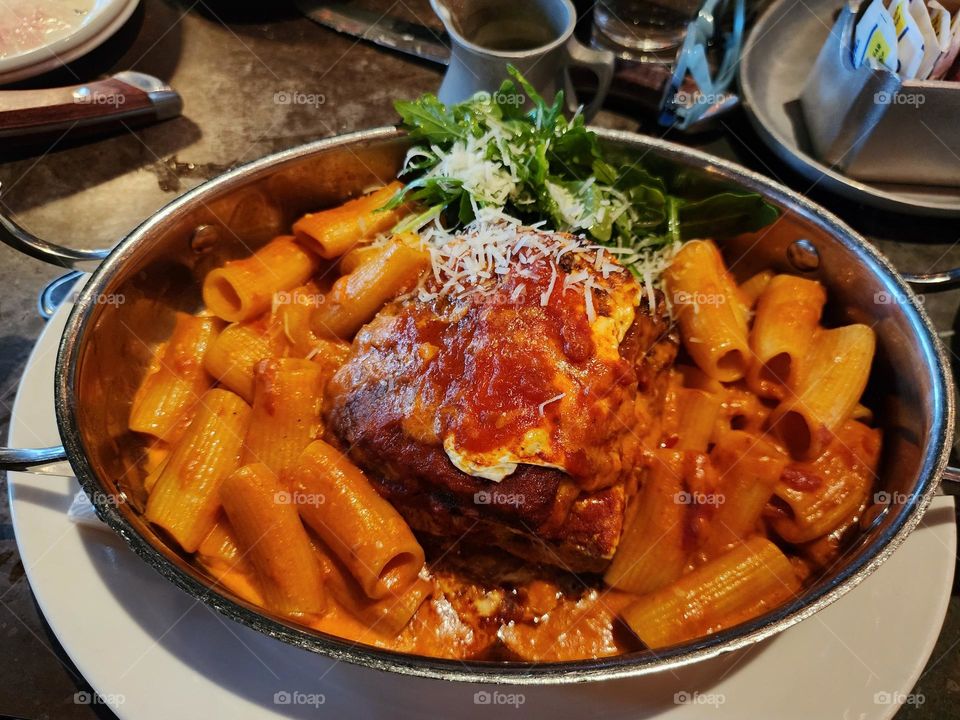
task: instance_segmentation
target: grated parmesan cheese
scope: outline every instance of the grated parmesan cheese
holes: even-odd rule
[[[565,393],[559,393],[559,394],[539,404],[539,415],[542,416],[544,415],[546,406],[558,401],[565,397]]]

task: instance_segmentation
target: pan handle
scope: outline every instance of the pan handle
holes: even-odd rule
[[[66,460],[67,456],[65,449],[61,446],[54,446],[40,449],[0,448],[0,471],[22,471],[27,470],[34,474],[42,474],[62,476],[73,476],[73,472],[69,464]]]
[[[952,289],[960,285],[960,267],[956,267],[941,272],[925,273],[902,273],[901,276],[914,290],[926,290],[935,292]]]
[[[941,480],[941,490],[944,495],[960,496],[960,469],[952,466],[948,466],[943,473]]]
[[[0,241],[26,255],[57,266],[78,270],[93,270],[109,253],[111,249],[78,249],[63,247],[43,240],[33,235],[0,213]],[[0,470],[13,471],[30,469],[32,473],[72,476],[73,472],[66,460],[67,456],[63,446],[36,449],[18,448],[0,448]]]
[[[940,272],[926,273],[902,273],[901,276],[912,289],[936,292],[952,289],[960,286],[960,266]],[[941,491],[946,495],[960,496],[960,468],[947,466],[941,478]]]
[[[74,270],[91,271],[110,253],[111,248],[99,249],[75,249],[57,245],[36,237],[0,213],[0,241],[24,254],[47,263]]]

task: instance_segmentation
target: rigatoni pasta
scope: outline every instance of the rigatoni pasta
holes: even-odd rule
[[[782,399],[789,393],[788,388],[796,388],[801,364],[810,348],[819,325],[821,313],[826,300],[826,293],[823,287],[817,282],[789,275],[778,275],[772,278],[758,299],[756,313],[750,333],[751,348],[753,355],[748,373],[748,383],[752,390],[762,397]]]
[[[317,255],[306,249],[291,236],[282,236],[273,240],[248,258],[228,262],[221,268],[215,269],[206,276],[203,283],[203,298],[208,309],[217,316],[231,322],[243,322],[261,314],[270,307],[275,293],[291,290],[301,285],[317,271],[320,262]]]
[[[697,240],[688,243],[678,252],[673,262],[664,274],[664,282],[668,295],[672,300],[686,350],[704,373],[714,379],[726,382],[738,380],[745,375],[749,362],[750,352],[745,304],[739,295],[713,242]]]
[[[270,338],[264,331],[248,324],[234,323],[225,328],[215,339],[204,357],[204,364],[207,371],[215,380],[239,395],[249,402],[253,401],[255,368],[260,361],[272,357],[276,354]]]
[[[375,632],[396,635],[406,627],[419,608],[434,593],[434,585],[428,580],[418,577],[411,584],[394,589],[381,599],[370,599],[335,554],[325,547],[318,551],[325,569],[325,582],[327,588],[336,601]]]
[[[129,419],[129,429],[151,435],[162,441],[174,441],[189,419],[189,412],[214,382],[204,368],[204,357],[219,330],[219,321],[212,317],[199,317],[177,312],[172,334],[164,349],[158,356],[158,367],[143,381],[133,401]]]
[[[690,548],[685,542],[692,502],[684,477],[684,456],[682,452],[660,451],[652,461],[651,469],[637,497],[616,553],[604,577],[605,582],[612,587],[640,594],[651,592],[678,578],[685,567]]]
[[[250,416],[250,408],[242,398],[227,390],[211,389],[201,397],[196,415],[188,428],[174,447],[169,459],[158,475],[147,502],[145,516],[149,521],[162,528],[187,552],[194,552],[215,525],[220,505],[219,489],[223,479],[239,466],[240,455]]]
[[[709,629],[715,631],[732,625],[779,604],[793,595],[801,584],[789,560],[779,548],[767,538],[757,535],[657,591],[643,596],[623,611],[624,620],[649,648],[662,648],[696,637]]]
[[[381,188],[337,207],[304,216],[293,225],[294,233],[323,258],[332,259],[344,255],[358,244],[392,228],[401,217],[401,210],[386,210],[382,208],[403,188],[401,183],[393,182]]]
[[[296,617],[322,614],[326,608],[321,567],[289,494],[267,465],[256,463],[244,466],[225,478],[220,489],[220,497],[225,512],[236,535],[238,547],[249,557],[261,580],[260,586],[268,607],[285,616]]]
[[[850,420],[838,429],[836,436],[823,453],[812,462],[791,464],[781,475],[773,488],[779,503],[770,514],[773,530],[787,542],[801,544],[829,534],[858,516],[868,502],[876,478],[880,449],[880,432],[857,421]]]
[[[290,473],[290,481],[302,518],[324,541],[330,549],[345,565],[368,597],[377,601],[414,582],[424,564],[424,552],[406,523],[393,507],[376,492],[362,472],[339,451],[321,440],[316,440],[307,447],[296,466]]]
[[[876,343],[874,331],[866,325],[856,324],[843,327],[818,331],[809,351],[803,359],[795,385],[791,387],[792,394],[777,407],[770,419],[771,428],[797,459],[813,459],[821,454],[840,425],[850,417],[857,406],[868,381]]]
[[[313,313],[312,324],[314,331],[321,337],[350,338],[363,324],[367,322],[391,299],[414,286],[419,276],[429,264],[429,254],[416,247],[413,239],[403,236],[397,236],[372,254],[366,255],[353,271],[337,280],[323,302]]]
[[[324,384],[328,376],[321,365],[310,360],[294,358],[264,359],[255,368],[254,393],[250,426],[246,434],[242,463],[262,463],[284,480],[289,470],[294,467],[305,448],[322,433],[320,406]]]
[[[731,431],[720,438],[711,453],[711,458],[719,473],[717,492],[717,508],[709,522],[702,548],[708,557],[714,556],[741,542],[755,533],[762,532],[761,518],[788,461],[787,455],[766,438],[739,431]]]

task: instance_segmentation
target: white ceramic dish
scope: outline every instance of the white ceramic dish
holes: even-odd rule
[[[16,538],[32,590],[54,632],[83,675],[120,718],[150,719],[323,717],[418,718],[428,715],[464,718],[490,718],[509,713],[523,700],[516,718],[597,717],[737,720],[835,718],[878,720],[892,717],[901,703],[915,700],[909,694],[934,648],[949,599],[957,543],[952,498],[937,497],[920,526],[884,565],[846,596],[807,621],[764,643],[677,671],[632,679],[570,686],[495,688],[392,675],[343,664],[289,646],[228,620],[163,579],[109,531],[76,526],[65,514],[79,485],[72,479],[9,473],[9,490]],[[69,308],[60,307],[34,349],[15,402],[10,437],[12,446],[45,445],[58,441],[51,391],[57,345]]]
[[[38,45],[28,44],[20,51],[4,56],[0,55],[0,86],[47,72],[74,60],[96,48],[114,34],[130,18],[140,0],[74,0],[72,4],[76,7],[68,21],[49,34],[47,41]],[[2,4],[0,8],[0,13],[12,16],[14,5]],[[34,10],[32,3],[21,3],[30,7],[29,13]]]

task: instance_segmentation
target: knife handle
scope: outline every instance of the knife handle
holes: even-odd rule
[[[101,80],[74,86],[47,89],[0,91],[0,139],[29,137],[40,138],[72,131],[83,133],[103,132],[120,129],[123,125],[141,124],[168,119],[179,115],[182,109],[180,95],[156,78],[137,72],[123,72]]]

